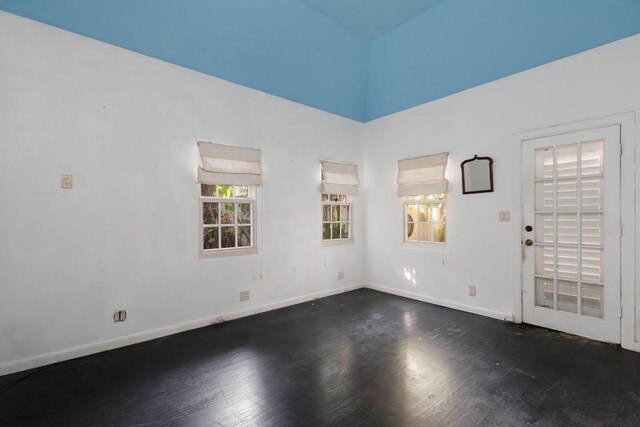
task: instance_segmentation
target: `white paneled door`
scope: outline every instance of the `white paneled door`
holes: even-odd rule
[[[523,224],[522,236],[523,260],[523,321],[528,323],[609,342],[620,343],[620,239],[622,231],[620,224],[620,126],[614,126],[531,140],[523,142],[522,176]]]

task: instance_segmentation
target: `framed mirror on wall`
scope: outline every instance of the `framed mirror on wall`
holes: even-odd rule
[[[476,154],[473,158],[465,160],[461,163],[462,177],[462,194],[468,194],[485,193],[494,191],[493,174],[493,161],[491,157],[480,157]]]

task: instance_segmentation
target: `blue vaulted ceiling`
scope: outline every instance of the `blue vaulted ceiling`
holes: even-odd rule
[[[429,9],[444,0],[320,0],[301,0],[322,13],[349,28],[371,39],[377,38]]]
[[[204,73],[356,120],[364,120],[369,41],[320,13],[298,0],[0,0],[0,9]]]
[[[64,0],[0,0],[0,9],[278,96],[359,121],[367,121],[427,102],[629,36],[640,33],[640,0]]]

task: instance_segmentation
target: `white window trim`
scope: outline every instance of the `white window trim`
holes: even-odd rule
[[[447,247],[448,235],[448,224],[446,217],[448,194],[444,199],[430,200],[407,200],[407,196],[401,197],[402,209],[402,247],[406,248],[423,249],[441,249]],[[407,240],[407,231],[408,223],[406,219],[407,217],[407,205],[412,204],[434,204],[437,203],[443,203],[445,210],[445,221],[441,222],[445,225],[445,242],[425,241],[413,241]]]
[[[354,243],[353,238],[349,238],[351,239],[336,239],[328,240],[322,239],[321,243],[323,247],[341,246],[346,245],[351,245]]]
[[[321,200],[320,213],[320,229],[321,243],[322,247],[330,247],[335,246],[352,245],[354,242],[353,233],[354,225],[353,204],[353,200],[354,196],[345,195],[349,201],[347,202],[337,202],[325,201]],[[322,208],[326,205],[349,205],[349,239],[326,239],[322,238],[323,229],[325,221],[324,220],[323,213],[324,209]],[[330,194],[328,193],[320,193],[323,194]]]
[[[197,194],[199,201],[198,205],[199,209],[199,259],[202,260],[251,255],[257,254],[257,206],[258,190],[256,186],[249,186],[249,198],[223,198],[203,197],[201,194],[201,184],[197,184]],[[251,203],[251,222],[250,222],[252,237],[252,247],[247,247],[226,248],[213,250],[204,250],[204,239],[203,232],[204,228],[203,213],[204,203],[213,201],[218,202],[224,201],[234,203]]]

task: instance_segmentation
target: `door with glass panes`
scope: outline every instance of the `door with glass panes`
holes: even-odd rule
[[[609,342],[620,343],[620,127],[614,126],[531,140],[523,141],[522,178],[523,220],[522,238],[523,262],[523,322]]]

